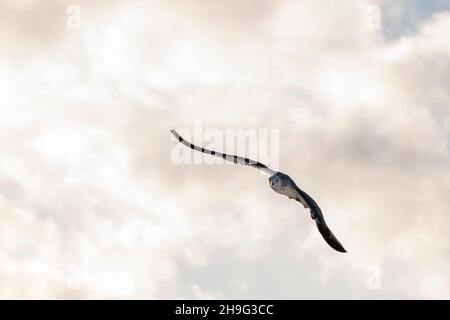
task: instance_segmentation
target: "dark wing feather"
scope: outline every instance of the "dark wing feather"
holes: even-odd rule
[[[326,223],[320,208],[317,204],[308,194],[303,191],[297,186],[294,187],[306,203],[310,209],[311,216],[315,221],[318,229],[321,234],[326,242],[334,249],[340,252],[347,252],[331,231],[328,227]],[[299,201],[301,200],[296,199]]]
[[[324,218],[323,217],[319,217],[315,219],[317,227],[324,239],[332,248],[340,252],[347,252],[328,227],[325,222]]]

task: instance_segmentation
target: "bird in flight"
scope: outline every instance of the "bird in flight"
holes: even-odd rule
[[[235,155],[230,155],[199,147],[187,141],[178,134],[175,130],[171,130],[172,133],[179,142],[193,150],[222,158],[227,161],[256,168],[270,175],[269,180],[270,187],[276,192],[286,196],[290,199],[294,199],[302,204],[304,208],[310,209],[310,217],[314,220],[319,231],[326,242],[335,250],[341,252],[347,252],[328,227],[326,223],[320,208],[317,204],[308,194],[301,190],[289,176],[281,172],[276,172],[265,165],[257,161]]]

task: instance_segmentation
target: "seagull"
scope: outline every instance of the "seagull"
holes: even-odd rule
[[[274,171],[262,163],[246,158],[235,155],[230,155],[199,147],[187,141],[178,134],[176,130],[172,129],[171,132],[178,141],[184,145],[196,151],[219,157],[227,161],[242,165],[254,167],[269,175],[269,186],[277,193],[300,202],[303,207],[310,210],[310,217],[314,220],[319,231],[324,239],[331,247],[337,251],[345,253],[346,251],[328,227],[325,221],[324,217],[320,208],[317,204],[308,194],[301,190],[289,176],[281,172]]]

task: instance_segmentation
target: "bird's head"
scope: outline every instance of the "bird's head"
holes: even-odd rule
[[[269,183],[271,188],[276,191],[280,189],[281,185],[282,182],[280,177],[275,174],[270,177],[269,178]]]

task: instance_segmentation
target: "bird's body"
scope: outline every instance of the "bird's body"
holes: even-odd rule
[[[269,180],[270,187],[276,192],[282,195],[286,196],[290,199],[294,199],[302,204],[304,208],[310,209],[310,214],[312,219],[315,220],[317,228],[327,243],[334,249],[340,252],[347,252],[330,230],[326,224],[320,208],[314,200],[309,195],[299,188],[289,176],[281,172],[277,172],[269,168],[262,163],[234,155],[230,155],[214,151],[199,147],[183,139],[175,130],[171,130],[172,134],[176,137],[178,141],[194,150],[223,158],[225,160],[239,164],[251,166],[256,168],[270,175]]]
[[[320,208],[317,204],[308,194],[301,190],[289,176],[281,172],[277,172],[269,178],[269,184],[274,191],[278,193],[286,196],[290,199],[294,199],[302,204],[304,208],[309,208],[311,217],[315,221],[319,231],[325,240],[331,247],[340,252],[346,252],[344,248],[333,234],[326,224]]]
[[[290,199],[294,199],[300,202],[305,208],[309,208],[306,202],[301,195],[298,187],[292,179],[287,175],[281,172],[277,172],[269,178],[269,185],[274,191],[278,193],[286,196]]]

